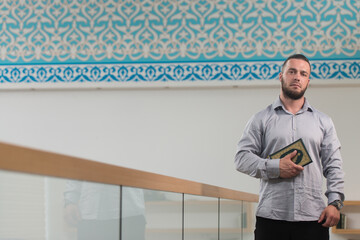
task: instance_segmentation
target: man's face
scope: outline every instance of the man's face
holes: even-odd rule
[[[295,100],[302,98],[308,86],[310,79],[309,80],[310,74],[310,68],[309,64],[305,61],[300,59],[290,59],[284,67],[283,72],[280,73],[279,78],[281,82],[282,90],[284,97],[289,98]]]

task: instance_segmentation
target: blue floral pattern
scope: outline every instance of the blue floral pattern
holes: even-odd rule
[[[316,79],[359,79],[360,40],[360,2],[356,0],[327,0],[305,1],[281,0],[145,0],[90,0],[45,0],[39,1],[20,0],[16,1],[0,1],[0,83],[10,83],[23,84],[28,83],[85,82],[165,82],[264,81],[276,79],[279,71],[279,62],[293,53],[303,53],[314,62],[312,77]]]

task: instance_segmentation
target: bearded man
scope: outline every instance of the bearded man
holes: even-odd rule
[[[283,64],[279,77],[281,88],[280,94],[275,102],[253,116],[247,124],[238,145],[235,160],[236,169],[241,172],[260,179],[259,203],[256,212],[255,240],[275,239],[280,240],[329,240],[329,227],[335,226],[340,218],[340,211],[344,197],[344,174],[342,168],[342,159],[340,153],[340,145],[333,122],[330,117],[311,106],[304,96],[310,81],[311,65],[309,61],[304,55],[296,54],[287,58]],[[296,150],[271,160],[270,155],[299,140],[300,138],[312,162],[304,166],[299,165],[291,160],[298,154]],[[327,189],[325,193],[327,200],[327,205],[323,200],[323,175],[327,181]]]

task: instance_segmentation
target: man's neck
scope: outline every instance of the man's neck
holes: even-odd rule
[[[295,114],[299,111],[300,111],[304,104],[306,98],[302,97],[301,98],[296,100],[286,97],[281,93],[280,95],[280,99],[283,104],[285,108],[285,109],[293,114]]]

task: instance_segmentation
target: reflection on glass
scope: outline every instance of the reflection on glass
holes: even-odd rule
[[[145,240],[145,223],[146,225],[145,215],[144,194],[143,189],[127,187],[122,187],[122,209],[121,214],[122,218],[121,227],[122,240]]]
[[[178,193],[165,192],[161,191],[148,190],[144,190],[145,199],[145,203],[146,209],[145,208],[146,218],[146,240],[182,240],[182,194]]]
[[[228,240],[241,239],[242,233],[242,227],[246,227],[247,222],[246,219],[246,214],[243,214],[242,210],[243,206],[242,201],[228,200],[224,199],[220,199],[220,224],[219,222],[220,230],[220,240]]]
[[[184,195],[184,239],[189,240],[215,239],[219,238],[218,237],[218,198],[205,197],[192,195]]]
[[[119,238],[119,233],[120,219],[119,215],[120,211],[120,187],[118,186],[72,180],[68,180],[65,185],[64,198],[64,215],[66,222],[70,228],[75,228],[77,231],[77,240],[84,240],[101,239],[118,240]]]
[[[236,201],[176,193],[148,190],[95,183],[85,182],[4,171],[0,171],[0,240],[7,239],[38,240],[90,240],[94,239],[115,240],[120,239],[120,226],[123,240],[188,240],[237,240],[241,239],[249,240],[254,238],[255,215],[256,203]]]
[[[257,203],[251,202],[243,202],[243,238],[241,239],[246,240],[253,240],[254,238],[255,223],[256,219],[255,215],[255,211],[257,207]]]

